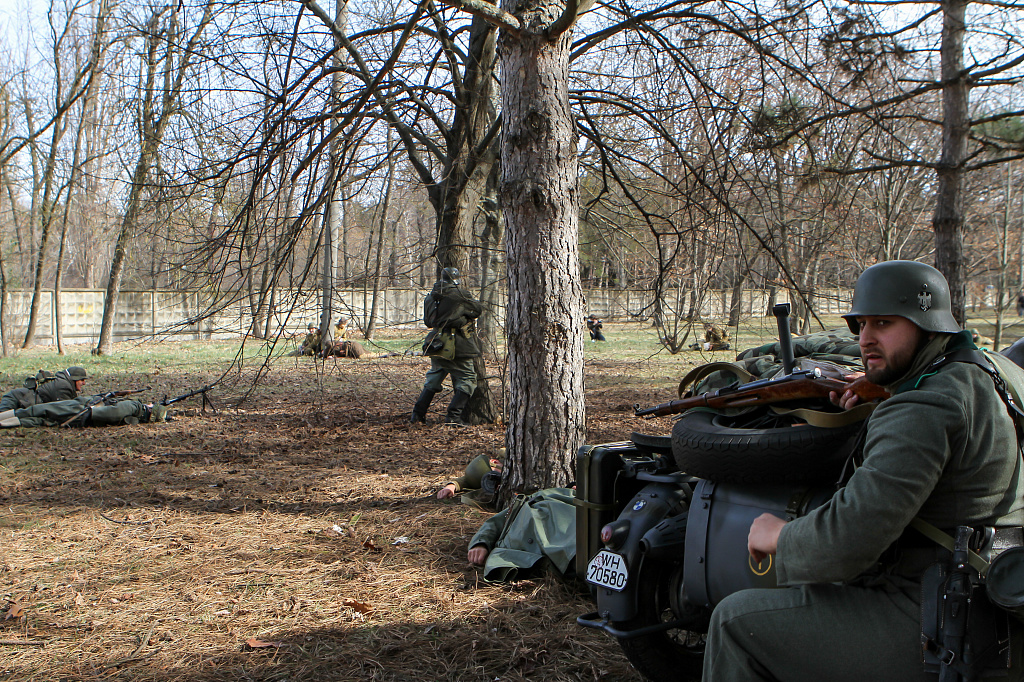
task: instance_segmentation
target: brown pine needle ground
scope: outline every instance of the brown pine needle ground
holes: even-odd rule
[[[576,626],[575,618],[594,607],[583,584],[551,578],[487,585],[466,561],[467,542],[487,515],[466,505],[436,501],[434,492],[477,454],[502,447],[501,426],[410,428],[406,421],[427,365],[423,358],[398,358],[329,362],[319,377],[310,359],[280,360],[256,393],[240,406],[202,415],[196,399],[185,402],[172,423],[88,429],[13,429],[0,432],[0,680],[34,681],[139,680],[153,681],[534,680],[639,680],[610,636]],[[622,440],[634,429],[668,428],[629,417],[631,403],[667,400],[685,363],[676,357],[656,388],[644,376],[650,366],[602,357],[587,364],[590,442]],[[88,388],[154,384],[149,400],[204,383],[216,375],[166,368],[158,372],[109,371]],[[211,393],[222,407],[233,403],[251,388],[246,379],[234,377]],[[439,421],[449,396],[437,397],[430,418]],[[52,355],[40,357],[41,367],[55,363]]]

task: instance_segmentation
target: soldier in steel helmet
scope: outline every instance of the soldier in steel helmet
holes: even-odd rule
[[[454,391],[445,418],[445,424],[465,425],[462,414],[477,385],[474,358],[481,353],[474,339],[474,323],[483,311],[482,304],[460,288],[460,273],[455,267],[442,269],[441,276],[424,301],[424,322],[431,330],[424,342],[424,353],[431,357],[431,366],[422,390],[413,408],[410,418],[411,423],[425,423],[427,411],[434,397],[442,388],[444,378],[451,374]]]
[[[27,378],[23,386],[12,390],[0,397],[0,412],[17,409],[24,409],[38,404],[69,400],[77,398],[88,377],[86,370],[79,366],[72,366],[54,373],[40,370],[34,377]]]
[[[754,561],[772,557],[781,589],[740,591],[722,600],[713,613],[705,650],[704,681],[743,680],[935,680],[934,672],[926,672],[922,657],[932,650],[932,661],[958,659],[938,640],[922,636],[924,600],[923,575],[938,563],[949,567],[949,553],[910,525],[915,518],[947,532],[969,525],[982,537],[1004,538],[1009,545],[1020,544],[1024,511],[1022,470],[1013,420],[992,376],[977,361],[980,354],[952,316],[948,286],[941,273],[926,264],[894,260],[869,267],[857,281],[851,311],[844,316],[859,342],[867,377],[893,394],[876,408],[867,423],[860,465],[826,505],[790,522],[765,513],[749,529],[748,548]],[[860,400],[850,392],[832,398],[847,409]],[[1021,660],[1014,654],[1009,677],[1019,678]]]

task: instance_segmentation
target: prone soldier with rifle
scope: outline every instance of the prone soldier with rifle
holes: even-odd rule
[[[197,395],[203,395],[203,410],[208,405],[213,406],[207,394],[217,382],[172,398],[166,398],[157,403],[145,403],[127,396],[150,390],[149,387],[131,390],[117,390],[91,396],[40,404],[26,408],[6,411],[0,414],[0,428],[64,426],[69,427],[104,426],[150,423],[161,423],[167,421],[171,405]]]
[[[1024,475],[1016,421],[1020,411],[1012,394],[1024,385],[1024,375],[980,353],[952,316],[948,284],[935,268],[911,261],[890,261],[867,268],[857,282],[851,311],[843,316],[859,339],[866,381],[834,387],[815,374],[787,369],[783,378],[754,385],[745,399],[778,402],[795,399],[794,388],[829,396],[838,406],[848,409],[873,399],[867,381],[890,393],[867,419],[856,469],[829,502],[790,522],[766,513],[754,519],[746,544],[752,561],[772,560],[780,589],[744,589],[727,596],[715,607],[708,630],[703,675],[705,682],[764,680],[934,681],[955,682],[993,674],[1021,679],[1020,622],[986,600],[985,572],[994,573],[1000,556],[1019,557],[1024,539]],[[735,406],[744,386],[688,398],[694,404]],[[1007,564],[1018,597],[1024,590],[1024,560]],[[683,409],[677,404],[661,413]]]
[[[56,372],[41,370],[34,376],[26,378],[23,385],[4,394],[0,399],[0,414],[10,410],[25,408],[38,404],[74,399],[78,397],[88,377],[85,367],[72,366]]]

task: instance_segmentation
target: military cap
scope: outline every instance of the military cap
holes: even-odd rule
[[[878,263],[866,269],[857,280],[850,312],[843,316],[854,334],[859,333],[856,316],[878,316],[890,315],[905,317],[926,332],[955,333],[961,329],[952,315],[949,287],[943,275],[936,268],[920,262],[896,260]]]

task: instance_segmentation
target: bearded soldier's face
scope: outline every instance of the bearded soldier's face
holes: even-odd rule
[[[908,319],[898,316],[856,316],[859,327],[859,344],[866,371],[865,375],[868,380],[880,385],[887,385],[904,375],[909,369],[919,349],[926,339],[926,333]]]

